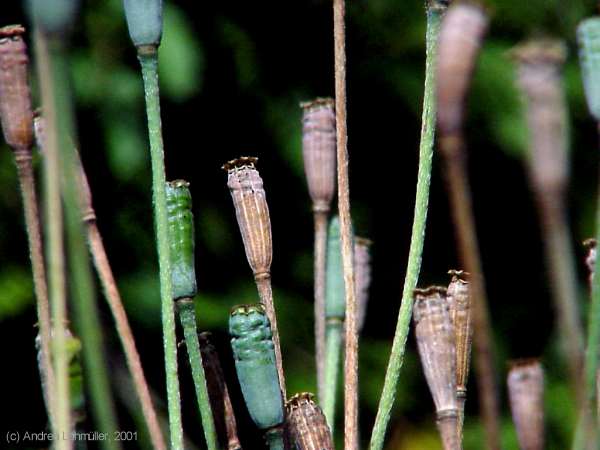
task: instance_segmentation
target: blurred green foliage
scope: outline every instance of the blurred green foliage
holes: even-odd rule
[[[312,327],[312,228],[310,208],[303,178],[299,100],[332,94],[330,6],[326,0],[312,0],[288,5],[290,12],[273,2],[254,10],[257,6],[166,1],[164,33],[160,53],[160,71],[168,176],[190,179],[196,218],[199,328],[225,333],[229,309],[236,304],[254,302],[257,298],[219,163],[248,152],[258,153],[272,214],[275,251],[273,277],[289,392],[315,390]],[[375,266],[373,296],[360,356],[362,439],[366,442],[374,416],[388,359],[404,266],[404,255],[412,212],[416,147],[421,112],[425,24],[423,1],[361,0],[348,3],[350,155],[358,155],[352,170],[357,231],[375,239]],[[160,342],[160,309],[150,207],[150,181],[142,89],[134,51],[129,44],[120,0],[86,1],[73,40],[71,68],[78,109],[81,152],[90,177],[100,224],[132,324],[141,335]],[[518,42],[534,34],[564,37],[570,50],[563,77],[572,123],[573,193],[573,228],[576,242],[589,235],[593,226],[596,159],[594,127],[587,115],[574,44],[574,25],[594,11],[595,1],[498,0],[489,4],[494,19],[475,76],[469,111],[472,149],[482,168],[491,161],[502,161],[505,167],[520,167],[527,150],[527,133],[509,52]],[[21,316],[34,317],[32,290],[15,173],[11,154],[4,144],[0,148],[0,310],[0,327],[6,327]],[[404,361],[388,449],[440,449],[433,420],[433,408],[416,353],[411,347]],[[546,397],[549,449],[567,448],[573,427],[572,400],[553,341],[545,327],[541,352],[548,371]],[[526,317],[520,324],[537,320],[535,309],[523,305],[522,298],[509,299],[492,296],[499,356],[499,380],[505,376],[503,360],[516,354],[508,330],[514,315]],[[425,247],[441,243],[450,250],[437,249],[439,261],[424,266],[423,280],[439,282],[444,269],[453,264],[452,241],[446,225],[439,225],[447,234]],[[481,449],[482,431],[476,417],[475,384],[471,382],[465,432],[465,450]],[[401,192],[389,192],[380,188],[381,160],[388,158],[404,171],[395,180],[408,188]],[[546,318],[551,315],[541,266],[524,278],[533,284]],[[506,449],[518,448],[504,400],[503,441]],[[536,239],[535,215],[522,219],[523,241]],[[161,390],[160,347],[155,348],[151,368],[156,389]],[[402,229],[389,230],[378,224],[391,221],[390,204],[402,219]],[[435,178],[432,209],[443,212],[445,196],[435,190],[440,181]],[[379,124],[369,118],[380,115],[388,128],[384,141],[378,141]],[[477,191],[490,195],[506,186],[476,184]],[[506,237],[501,224],[489,232],[502,246]],[[121,352],[108,325],[110,351]],[[491,286],[498,286],[505,274],[491,273]],[[441,230],[433,219],[428,233]],[[106,310],[104,323],[113,325]],[[511,257],[524,251],[518,247]]]

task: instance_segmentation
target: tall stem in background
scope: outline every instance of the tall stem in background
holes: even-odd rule
[[[353,245],[350,206],[349,179],[348,171],[349,159],[347,144],[346,100],[346,61],[345,38],[345,0],[333,0],[334,24],[335,94],[337,152],[338,200],[338,207],[340,222],[346,306],[345,336],[344,383],[344,432],[345,450],[357,450],[359,445],[358,428],[358,338],[356,316],[356,293],[354,279],[353,254]]]
[[[369,450],[382,450],[386,431],[390,418],[403,359],[412,314],[413,292],[417,284],[421,265],[425,234],[429,195],[436,117],[435,80],[435,70],[437,54],[437,41],[441,19],[446,8],[444,2],[438,1],[428,2],[427,13],[426,52],[425,76],[422,121],[421,138],[419,153],[419,162],[414,215],[409,253],[400,309],[390,357],[386,373],[384,385],[370,442]]]

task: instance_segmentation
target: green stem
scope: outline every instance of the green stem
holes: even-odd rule
[[[266,440],[270,450],[284,450],[285,446],[284,445],[284,441],[283,430],[280,428],[268,431],[265,435],[265,440]]]
[[[66,319],[65,268],[62,231],[63,225],[60,185],[61,178],[58,149],[56,98],[53,86],[52,73],[47,40],[37,29],[35,34],[37,65],[42,101],[46,113],[48,129],[47,134],[48,143],[44,167],[45,220],[46,226],[45,231],[50,303],[52,323],[51,354],[55,378],[55,386],[51,386],[56,392],[51,424],[56,435],[69,435],[71,428],[68,376],[68,359],[65,336],[63,331]],[[66,440],[58,440],[56,450],[68,449],[70,443]]]
[[[162,311],[163,338],[170,431],[171,450],[183,450],[183,431],[182,427],[179,384],[177,376],[177,353],[174,310],[172,295],[171,269],[165,187],[166,183],[159,97],[158,74],[158,56],[156,48],[147,53],[138,52],[144,84],[152,169],[154,215],[158,254]]]
[[[444,10],[441,6],[429,6],[427,12],[426,55],[426,63],[421,138],[419,154],[419,163],[413,226],[407,268],[398,320],[380,402],[369,446],[370,450],[382,450],[386,431],[390,418],[396,390],[404,355],[406,342],[412,313],[413,291],[417,285],[421,264],[425,233],[429,195],[436,116],[435,85],[435,69],[437,53],[437,39]]]
[[[184,298],[177,301],[179,316],[184,333],[197,399],[201,419],[208,450],[217,450],[217,441],[213,416],[210,404],[207,386],[198,337],[197,329],[195,308],[193,300],[188,298]]]
[[[99,431],[110,435],[118,430],[111,393],[103,348],[101,327],[96,303],[92,273],[86,245],[85,232],[81,218],[81,204],[79,200],[78,184],[73,182],[62,183],[65,203],[67,250],[70,262],[70,291],[73,299],[72,306],[78,334],[82,340],[85,377],[90,394],[92,411]],[[50,50],[56,106],[57,127],[61,161],[61,168],[66,180],[76,180],[79,175],[73,146],[69,136],[73,136],[74,122],[73,112],[71,108],[67,70],[67,63],[62,49],[58,42],[51,42]],[[121,449],[120,443],[112,438],[101,442],[101,447],[108,450]]]
[[[341,351],[342,335],[343,325],[341,321],[335,320],[327,324],[326,339],[325,377],[324,388],[324,394],[322,402],[323,410],[333,437],[335,424],[335,409],[337,388],[337,384],[339,376],[339,370]]]

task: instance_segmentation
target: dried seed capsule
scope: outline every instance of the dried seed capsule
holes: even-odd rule
[[[470,3],[460,3],[449,7],[442,22],[438,43],[437,76],[438,125],[442,134],[446,135],[458,132],[462,128],[466,95],[475,65],[476,58],[486,30],[488,19],[485,12],[481,6]]]
[[[445,450],[460,450],[460,445],[457,426],[458,422],[458,407],[456,395],[456,363],[455,338],[446,296],[446,288],[433,286],[425,289],[418,289],[414,291],[415,299],[413,313],[418,348],[423,368],[436,408],[438,426],[442,441]]]
[[[29,155],[33,142],[33,114],[31,104],[31,94],[28,79],[28,62],[27,49],[23,37],[25,30],[21,25],[13,25],[0,28],[0,119],[6,142],[16,151],[25,152]]]
[[[515,361],[511,363],[507,381],[510,404],[520,446],[524,450],[542,450],[544,446],[544,422],[543,398],[544,386],[544,372],[539,360],[533,359]]]
[[[238,437],[236,420],[228,389],[217,352],[211,341],[211,332],[204,332],[199,335],[200,347],[203,365],[205,370],[207,386],[211,405],[222,448],[229,450],[241,450],[241,445]]]
[[[79,3],[77,0],[29,0],[29,5],[32,16],[36,24],[45,32],[53,34],[61,34],[66,32],[73,22],[75,18]]]
[[[371,258],[370,251],[371,241],[364,238],[356,237],[354,245],[355,282],[357,297],[357,329],[359,334],[364,325],[369,297],[369,289],[371,281]]]
[[[293,442],[296,450],[334,450],[334,447],[330,431],[324,414],[320,407],[314,401],[314,396],[309,393],[301,393],[293,396],[286,404],[287,414],[287,421]]]
[[[160,43],[162,35],[162,30],[163,22],[162,13],[163,9],[162,0],[124,0],[124,6],[126,18],[130,36],[133,42],[136,47],[151,47],[156,48]]]
[[[579,46],[579,56],[585,93],[587,104],[591,115],[598,121],[600,121],[600,17],[591,17],[581,22],[577,29],[577,35]]]
[[[313,204],[313,210],[325,212],[329,211],[331,202],[335,193],[337,177],[336,172],[336,130],[334,106],[333,98],[318,98],[312,101],[300,103],[303,110],[303,135],[302,140],[304,165],[309,191]]]
[[[596,262],[597,254],[597,243],[596,239],[591,238],[584,241],[583,245],[587,249],[587,253],[585,261],[586,266],[588,270],[588,278],[590,289],[592,285]]]
[[[468,278],[468,273],[461,270],[450,270],[449,273],[452,278],[447,290],[447,297],[450,315],[455,335],[456,359],[457,363],[456,368],[457,378],[456,376],[457,394],[459,399],[465,397],[469,369],[472,338],[471,305]]]
[[[189,189],[189,183],[184,180],[175,180],[166,184],[167,212],[169,227],[170,249],[173,299],[188,298],[193,298],[197,292],[194,253],[194,226],[192,210],[192,201]]]
[[[272,260],[272,241],[269,211],[262,179],[254,166],[258,158],[248,157],[241,158],[227,162],[222,168],[228,172],[228,184],[231,194],[248,261],[255,275],[261,276],[269,273]]]
[[[562,89],[561,68],[567,54],[563,42],[551,40],[536,40],[523,44],[512,52],[518,64],[518,84],[526,100],[528,127],[530,131],[530,145],[531,151],[530,168],[533,185],[540,195],[560,195],[564,190],[568,176],[567,149],[568,145],[565,97]]]
[[[234,359],[238,378],[248,411],[253,420],[260,429],[265,430],[280,426],[284,421],[283,403],[275,361],[275,355],[270,326],[264,307],[260,304],[254,305],[243,305],[234,308],[231,313],[229,323],[229,329]]]
[[[326,307],[325,312],[327,320],[336,320],[343,321],[345,316],[345,289],[343,275],[343,269],[341,247],[340,222],[337,216],[331,219],[328,232],[326,283]]]

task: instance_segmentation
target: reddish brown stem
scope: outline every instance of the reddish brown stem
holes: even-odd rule
[[[314,218],[315,231],[314,242],[314,294],[315,340],[317,379],[317,385],[319,398],[322,402],[325,382],[325,359],[326,347],[325,336],[326,332],[325,313],[325,289],[326,267],[327,227],[327,219],[328,213],[325,211],[314,211]]]
[[[487,445],[489,449],[500,450],[500,418],[497,386],[495,375],[494,350],[482,269],[477,240],[470,193],[468,184],[463,137],[460,133],[443,136],[440,140],[440,146],[443,156],[446,172],[446,177],[452,215],[454,223],[459,255],[463,267],[471,274],[472,310],[474,337],[473,341],[475,349],[475,365],[479,395],[480,407],[485,428]]]

